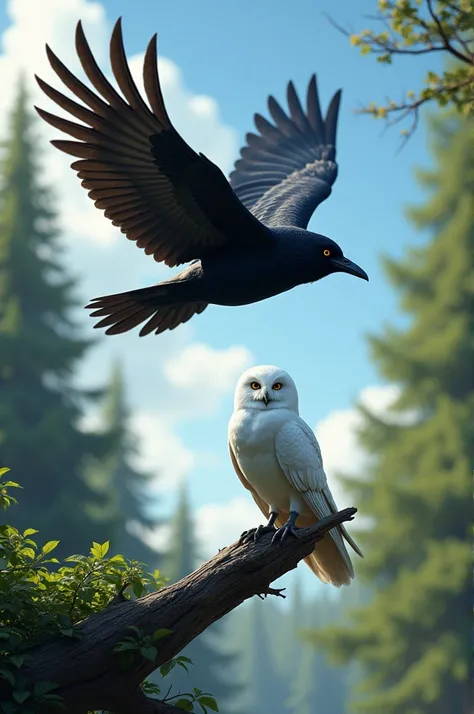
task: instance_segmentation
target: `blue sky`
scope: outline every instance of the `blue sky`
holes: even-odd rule
[[[139,340],[137,335],[102,340],[80,375],[83,382],[94,383],[106,377],[113,356],[123,359],[131,407],[135,410],[160,411],[161,425],[174,408],[173,384],[162,372],[192,345],[202,344],[220,355],[234,345],[252,354],[253,363],[274,363],[290,371],[300,390],[300,413],[313,426],[337,412],[350,409],[363,389],[381,382],[369,357],[365,334],[380,332],[387,321],[398,321],[395,296],[386,281],[379,262],[381,254],[400,255],[421,239],[404,217],[404,206],[423,199],[414,177],[413,167],[429,164],[426,132],[422,126],[401,153],[396,153],[401,139],[397,127],[382,133],[383,124],[353,113],[362,102],[400,96],[402,91],[420,87],[425,67],[425,58],[401,58],[391,67],[378,64],[372,57],[364,57],[324,18],[324,11],[355,32],[368,25],[363,16],[375,12],[375,0],[341,1],[295,0],[290,4],[281,0],[226,2],[219,0],[133,0],[105,0],[101,3],[71,0],[66,8],[57,0],[43,0],[40,11],[25,0],[11,0],[0,7],[0,33],[4,35],[3,72],[10,77],[9,67],[25,66],[30,73],[38,68],[32,48],[29,62],[26,42],[52,41],[66,50],[73,45],[72,25],[90,11],[90,26],[97,29],[92,47],[102,52],[101,67],[108,53],[104,42],[117,16],[122,15],[126,49],[129,57],[143,52],[152,33],[159,32],[159,52],[180,70],[182,87],[191,95],[211,96],[218,105],[215,120],[227,152],[235,157],[247,131],[253,130],[253,112],[266,113],[266,99],[269,93],[284,101],[287,81],[292,79],[302,94],[313,71],[317,73],[322,104],[325,109],[334,91],[343,88],[337,145],[339,175],[331,196],[317,211],[309,227],[333,238],[370,276],[369,284],[341,274],[252,306],[240,308],[210,307],[205,313],[173,334]],[[211,408],[200,408],[210,399],[207,393],[200,395],[191,383],[193,409],[177,408],[172,421],[173,438],[189,453],[201,455],[182,469],[189,478],[191,498],[196,507],[227,503],[244,494],[227,460],[226,431],[232,408],[232,387],[218,388]],[[77,188],[76,205],[95,221],[63,231],[67,267],[81,277],[79,292],[82,302],[112,289],[117,291],[154,283],[167,273],[150,259],[131,255],[139,251],[120,235],[121,246],[92,244],[94,229],[108,223]],[[171,118],[196,150],[207,151],[189,122],[171,111]],[[60,196],[63,182],[55,178],[70,161],[56,151],[48,171]],[[87,335],[95,337],[91,321],[81,311],[76,314]],[[175,498],[172,488],[161,499],[161,509],[170,508]],[[140,265],[132,282],[126,268],[128,259]],[[208,377],[202,389],[214,389]],[[73,232],[82,235],[81,240],[69,238]]]

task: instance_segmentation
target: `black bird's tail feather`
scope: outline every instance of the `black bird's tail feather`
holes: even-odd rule
[[[96,298],[85,308],[94,310],[89,316],[103,318],[93,327],[98,328],[108,327],[106,334],[111,335],[124,333],[146,321],[139,334],[141,336],[149,335],[153,331],[157,334],[174,329],[179,325],[188,321],[193,315],[202,313],[208,303],[180,301],[176,293],[177,283],[165,283],[142,289]]]

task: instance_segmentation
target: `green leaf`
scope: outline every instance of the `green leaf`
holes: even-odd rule
[[[146,680],[141,684],[143,691],[147,694],[160,694],[161,691],[159,687],[155,684]]]
[[[20,668],[23,664],[27,656],[23,655],[14,655],[9,657],[9,661],[14,664],[17,668]]]
[[[129,650],[138,650],[139,648],[136,640],[132,640],[131,638],[127,641],[123,640],[116,644],[113,650],[115,652],[123,652]]]
[[[183,698],[175,702],[175,706],[184,710],[185,711],[192,712],[194,707],[191,701]]]
[[[41,552],[44,555],[49,553],[56,548],[60,541],[58,540],[52,540],[43,545]]]
[[[135,633],[137,637],[142,638],[143,636],[143,632],[136,626],[132,625],[127,627],[126,630],[131,630]]]
[[[86,556],[77,554],[64,558],[64,562],[76,562],[78,563],[87,560]]]
[[[46,681],[42,681],[35,684],[34,688],[33,693],[35,697],[39,697],[44,695],[59,687],[56,683]]]
[[[161,639],[170,634],[174,631],[164,628],[158,628],[153,634],[153,640],[157,640]]]
[[[56,707],[65,708],[64,703],[63,697],[59,695],[55,694],[49,694],[49,693],[44,695],[41,699],[42,701],[46,702],[51,703]]]
[[[3,467],[1,468],[0,469],[0,478],[5,474],[9,472],[11,468]]]
[[[157,648],[152,646],[147,646],[143,647],[140,647],[140,651],[141,655],[150,661],[153,662],[155,661],[157,654]]]
[[[101,557],[101,546],[98,542],[93,542],[93,544],[91,548],[90,549],[90,554],[94,557],[98,559],[102,558]]]
[[[21,549],[21,554],[28,558],[32,560],[36,557],[35,551],[31,548],[30,547],[26,547]]]
[[[4,669],[0,669],[0,677],[4,679],[10,683],[12,687],[15,685],[15,677],[13,673],[8,670]]]
[[[0,703],[0,707],[3,713],[4,714],[15,714],[15,712],[18,712],[18,708],[16,704],[12,702],[2,702],[4,703]]]
[[[13,699],[20,704],[24,702],[30,695],[30,691],[26,690],[17,690],[12,692]]]
[[[74,637],[75,635],[74,629],[71,627],[72,628],[61,629],[60,632],[63,636],[70,637]]]
[[[199,697],[197,701],[203,706],[208,708],[215,712],[219,712],[218,706],[214,697],[207,695]]]
[[[175,663],[172,659],[168,662],[163,664],[160,668],[160,673],[162,677],[164,677],[175,667]]]
[[[23,536],[26,537],[35,534],[39,532],[38,530],[32,528],[28,528],[23,532]]]
[[[107,541],[100,545],[101,557],[105,557],[105,556],[109,550],[110,545],[110,541]]]
[[[85,587],[81,590],[80,595],[81,600],[87,603],[91,603],[94,597],[95,593],[94,589],[92,587],[88,586],[89,587]]]
[[[132,582],[132,588],[134,595],[138,598],[142,596],[146,590],[146,589],[141,581],[135,578]]]

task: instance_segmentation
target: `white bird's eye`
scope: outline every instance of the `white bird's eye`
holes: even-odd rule
[[[272,389],[276,391],[280,390],[282,387],[283,386],[281,382],[277,382],[273,384]]]
[[[250,385],[252,390],[256,391],[262,388],[259,382],[255,381],[252,381]]]

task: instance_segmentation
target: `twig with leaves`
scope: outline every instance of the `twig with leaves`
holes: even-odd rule
[[[359,33],[352,33],[328,16],[330,23],[349,38],[352,45],[360,48],[361,54],[374,54],[380,63],[391,64],[395,56],[406,56],[444,53],[453,60],[452,65],[440,73],[427,71],[424,80],[425,86],[419,91],[407,90],[400,100],[387,99],[383,105],[372,102],[362,107],[356,112],[387,120],[389,127],[407,119],[412,121],[400,131],[405,141],[411,136],[418,126],[420,107],[433,101],[441,107],[452,103],[461,114],[469,115],[474,112],[474,7],[471,0],[379,0],[378,13],[369,18],[382,24],[384,28],[382,32],[366,29]]]

